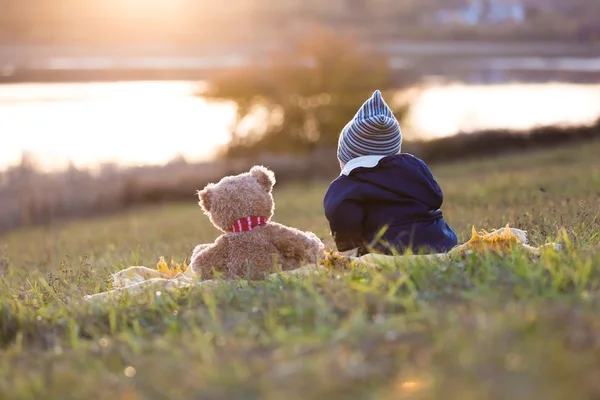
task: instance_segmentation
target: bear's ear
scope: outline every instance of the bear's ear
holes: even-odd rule
[[[267,168],[263,166],[253,166],[250,170],[250,174],[257,179],[258,183],[269,193],[271,192],[276,182],[275,176],[273,172]]]
[[[197,192],[199,199],[199,204],[203,210],[207,213],[209,213],[211,208],[212,198],[212,192],[211,190],[213,185],[209,184],[202,190]]]

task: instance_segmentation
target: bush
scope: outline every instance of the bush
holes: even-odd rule
[[[231,70],[214,76],[209,80],[208,88],[202,95],[215,100],[233,101],[238,107],[237,119],[232,131],[231,142],[222,153],[229,157],[245,157],[262,153],[307,154],[318,148],[335,146],[340,130],[354,115],[360,106],[376,89],[385,90],[391,88],[391,73],[387,57],[358,44],[351,34],[342,34],[321,29],[314,29],[306,36],[284,50],[275,52],[265,59],[254,60],[248,68]],[[400,120],[405,114],[407,107],[402,106],[395,109]]]

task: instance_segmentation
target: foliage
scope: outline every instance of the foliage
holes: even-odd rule
[[[445,193],[444,214],[463,242],[470,237],[472,225],[490,229],[508,224],[528,230],[534,246],[556,238],[566,244],[567,252],[533,261],[518,251],[502,259],[494,256],[456,261],[385,266],[380,272],[349,267],[347,272],[333,270],[311,277],[273,280],[245,285],[235,281],[205,290],[185,290],[171,295],[149,291],[138,298],[127,298],[117,304],[97,308],[79,301],[83,295],[108,289],[108,274],[131,265],[154,265],[161,255],[167,260],[188,258],[195,244],[212,241],[219,234],[195,203],[149,208],[120,215],[16,232],[0,237],[0,399],[161,399],[165,398],[268,399],[345,398],[349,399],[528,398],[561,399],[598,397],[600,306],[600,233],[599,208],[600,167],[597,145],[584,144],[554,150],[436,166],[432,169]],[[321,204],[327,182],[282,187],[275,191],[276,221],[316,233],[332,246]]]
[[[233,128],[231,140],[224,154],[233,157],[261,153],[306,153],[318,147],[335,147],[340,130],[356,113],[361,104],[377,89],[390,89],[390,69],[387,57],[362,47],[352,35],[320,29],[315,29],[294,44],[270,54],[266,59],[254,60],[248,68],[236,69],[218,74],[211,79],[208,91],[201,93],[209,98],[236,102],[238,109],[237,120]],[[405,114],[406,105],[396,110],[399,120]]]
[[[160,257],[156,267],[157,271],[163,274],[173,277],[177,276],[177,275],[185,273],[188,267],[186,263],[179,264],[172,259],[170,265],[165,261],[164,257]]]

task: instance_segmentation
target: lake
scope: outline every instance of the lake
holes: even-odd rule
[[[180,155],[191,161],[209,159],[217,148],[227,143],[229,129],[236,112],[234,104],[210,102],[193,94],[198,90],[198,83],[185,81],[144,81],[138,82],[60,83],[0,85],[0,168],[17,163],[23,151],[32,153],[45,169],[63,168],[71,161],[78,166],[94,166],[105,161],[126,165],[151,164],[164,163]],[[527,129],[538,125],[591,123],[600,116],[600,84],[575,84],[571,83],[468,85],[460,83],[431,82],[405,92],[413,97],[414,107],[410,117],[403,127],[405,136],[432,138],[452,135],[460,131],[472,131],[494,128]]]

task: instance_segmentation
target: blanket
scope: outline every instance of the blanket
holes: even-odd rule
[[[348,268],[354,265],[369,268],[378,269],[385,265],[397,265],[404,262],[417,260],[430,261],[446,261],[473,255],[480,256],[486,253],[501,255],[507,254],[517,249],[531,257],[539,257],[544,250],[558,251],[562,248],[559,244],[549,243],[539,247],[529,246],[526,231],[507,226],[503,228],[489,232],[483,230],[477,232],[473,226],[471,238],[465,243],[458,245],[446,253],[419,255],[404,254],[395,255],[368,254],[361,257],[346,256],[335,252],[328,253],[321,263],[306,265],[294,270],[271,274],[269,278],[285,276],[304,276],[334,269],[340,269]],[[117,300],[127,295],[135,295],[145,292],[151,287],[158,291],[165,292],[188,287],[213,286],[223,282],[218,280],[202,280],[185,264],[172,263],[169,267],[162,256],[155,269],[142,266],[133,266],[111,275],[113,289],[106,292],[85,296],[85,300],[95,303],[100,303]]]

